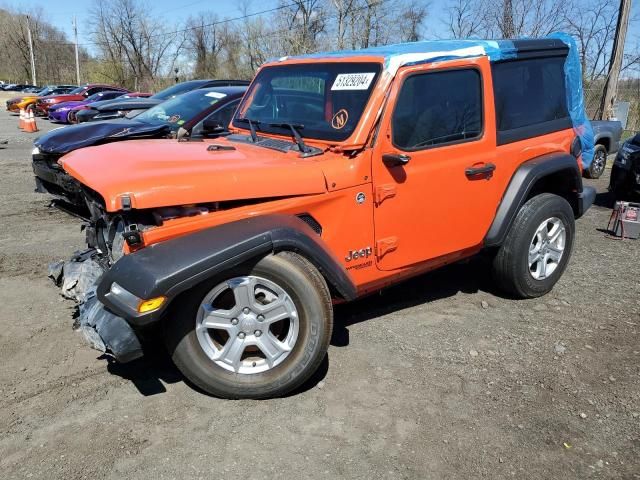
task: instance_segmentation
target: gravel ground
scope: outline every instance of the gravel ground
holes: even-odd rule
[[[16,131],[17,119],[5,112],[0,113],[0,138],[10,142],[0,149],[0,470],[4,479],[149,478],[359,478],[364,479],[441,478],[640,478],[640,290],[637,271],[640,257],[640,241],[614,241],[603,233],[611,210],[595,205],[577,225],[577,244],[567,272],[551,294],[537,300],[515,301],[499,296],[479,261],[459,264],[385,290],[380,294],[337,308],[335,334],[323,370],[301,390],[286,398],[263,401],[225,401],[207,396],[186,384],[163,351],[130,365],[111,364],[86,347],[80,334],[71,331],[73,306],[62,300],[46,276],[46,265],[84,246],[79,220],[49,207],[47,197],[34,192],[29,156],[34,135]],[[602,181],[590,182],[599,189],[598,203],[605,206],[608,171]],[[37,122],[44,131],[53,128],[45,121]]]

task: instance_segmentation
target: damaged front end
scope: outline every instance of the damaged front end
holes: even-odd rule
[[[177,218],[201,215],[217,210],[220,206],[216,203],[203,205],[172,207],[164,207],[151,210],[129,210],[112,213],[106,211],[104,201],[98,193],[82,185],[82,192],[90,214],[88,220],[83,226],[86,236],[87,250],[75,253],[70,260],[53,263],[49,267],[49,276],[60,289],[62,297],[75,301],[78,307],[78,315],[73,329],[81,331],[92,348],[113,356],[118,362],[125,363],[144,356],[137,329],[140,325],[135,328],[121,316],[116,315],[100,302],[97,295],[98,286],[104,274],[112,268],[125,254],[134,251],[143,246],[142,233],[147,229],[162,226],[165,221]],[[111,295],[135,314],[148,313],[151,309],[148,301],[138,298],[121,289],[115,295],[113,291]],[[142,305],[143,310],[138,309]]]
[[[119,362],[124,363],[137,359],[143,356],[142,346],[136,333],[130,325],[122,318],[108,311],[99,301],[96,295],[96,289],[100,279],[109,266],[104,256],[97,250],[92,248],[85,251],[76,253],[69,261],[52,263],[49,267],[49,276],[60,289],[62,296],[78,303],[78,315],[73,329],[81,331],[92,348],[111,355]]]

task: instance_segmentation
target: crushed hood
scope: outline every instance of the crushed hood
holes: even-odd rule
[[[139,137],[164,136],[170,131],[169,127],[165,125],[154,125],[131,119],[122,118],[117,120],[81,123],[53,130],[38,138],[34,143],[44,153],[64,154],[77,149],[102,143],[118,141]]]
[[[107,211],[121,210],[121,195],[130,196],[132,208],[140,209],[223,201],[316,194],[326,192],[326,185],[319,157],[301,158],[294,152],[285,153],[248,144],[232,143],[224,140],[180,142],[167,139],[163,140],[141,140],[97,146],[72,152],[61,159],[60,163],[69,174],[91,189],[98,192],[104,198]],[[233,145],[236,150],[223,150],[207,151],[211,144]]]

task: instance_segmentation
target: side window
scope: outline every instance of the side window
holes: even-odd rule
[[[213,120],[226,128],[224,129],[226,130],[231,121],[231,119],[238,105],[239,100],[232,102],[220,109],[212,113],[208,118]]]
[[[458,142],[480,137],[482,133],[482,89],[480,73],[475,69],[461,69],[413,75],[407,78],[401,88],[392,119],[393,144],[402,150],[418,150],[438,145]]]
[[[103,91],[103,88],[101,87],[95,87],[88,89],[86,93],[87,93],[87,96],[89,96],[99,92]]]
[[[195,125],[192,129],[191,135],[192,137],[201,136],[203,133],[203,124],[205,120],[212,121],[223,126],[226,131],[231,121],[233,115],[238,106],[240,99],[231,102],[218,110],[213,112]]]
[[[564,57],[552,57],[501,62],[492,65],[492,69],[498,136],[498,143],[506,143],[571,127],[567,108],[564,72]]]

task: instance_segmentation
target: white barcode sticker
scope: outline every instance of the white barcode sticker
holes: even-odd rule
[[[369,87],[376,73],[372,72],[370,73],[349,73],[337,75],[331,89],[332,91],[339,90],[367,90]]]

